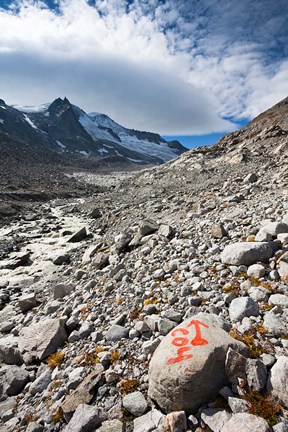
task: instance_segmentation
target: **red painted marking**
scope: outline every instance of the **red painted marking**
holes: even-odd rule
[[[183,334],[184,335],[188,335],[189,333],[189,331],[187,329],[183,328],[177,328],[179,329],[175,329],[171,334],[173,337],[176,336],[176,333],[179,332]]]
[[[186,354],[184,355],[183,353],[190,350],[192,348],[185,346],[187,347],[182,347],[178,349],[177,353],[178,355],[178,357],[173,358],[169,358],[167,362],[168,366],[169,365],[173,364],[178,363],[184,360],[187,360],[193,357],[192,354]]]
[[[178,337],[174,339],[173,338],[172,343],[173,345],[178,346],[180,347],[188,344],[189,342],[188,338]]]
[[[198,320],[193,320],[186,326],[189,327],[190,327],[194,325],[195,327],[196,334],[194,338],[191,342],[192,345],[195,346],[202,346],[208,344],[208,342],[206,339],[202,338],[201,333],[200,327],[201,325],[206,328],[210,327],[209,326],[203,323]]]

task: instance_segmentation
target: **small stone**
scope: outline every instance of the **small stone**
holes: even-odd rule
[[[22,312],[26,312],[33,308],[38,306],[39,304],[36,298],[34,293],[30,293],[32,294],[27,294],[20,297],[18,301],[18,305],[20,309]]]
[[[248,184],[250,183],[254,183],[258,180],[258,176],[254,173],[250,173],[244,178],[243,182]]]
[[[110,420],[104,421],[99,429],[97,429],[97,432],[123,432],[123,424],[120,420],[114,419],[115,420]]]
[[[129,336],[129,330],[119,325],[112,325],[107,332],[105,336],[106,340],[115,342],[120,340]]]
[[[288,296],[283,294],[272,294],[269,299],[269,304],[273,305],[274,306],[280,306],[286,308],[288,308]]]
[[[187,420],[186,415],[184,411],[177,411],[169,413],[166,417],[166,429],[172,432],[186,432],[187,426]]]
[[[212,225],[211,232],[211,236],[214,238],[220,239],[228,235],[225,229],[223,224],[221,223],[215,223]]]
[[[23,358],[19,350],[18,345],[19,338],[17,337],[12,336],[8,336],[0,339],[0,361],[2,361],[7,364],[22,365],[23,363]]]
[[[225,371],[230,383],[238,385],[238,378],[240,378],[246,380],[246,371],[247,359],[242,355],[231,348],[229,348],[226,355],[225,366]]]
[[[162,224],[161,224],[158,231],[158,235],[168,238],[173,234],[173,229],[170,225]]]
[[[228,397],[228,403],[231,409],[231,410],[234,414],[238,413],[249,412],[249,404],[246,400],[234,397]]]
[[[60,254],[55,254],[55,255],[52,259],[53,264],[57,265],[61,265],[65,263],[69,263],[70,261],[70,255],[67,253],[58,253]]]
[[[160,333],[165,336],[166,335],[178,324],[175,322],[165,318],[160,318],[160,319],[158,322],[158,328]]]
[[[281,336],[284,334],[286,334],[287,330],[285,324],[281,318],[277,316],[272,312],[267,312],[269,313],[265,313],[263,320],[264,327],[272,334],[277,337]]]
[[[260,278],[265,275],[265,268],[263,265],[259,264],[254,264],[250,266],[249,266],[247,270],[247,275],[250,277],[259,279]]]
[[[53,292],[53,296],[54,300],[63,298],[64,297],[70,294],[75,289],[75,285],[73,284],[59,284],[55,286]]]
[[[85,227],[83,227],[80,229],[70,237],[67,241],[68,242],[79,242],[86,238],[87,236],[87,232]]]
[[[148,407],[147,401],[146,400],[142,393],[138,391],[134,391],[136,392],[129,393],[128,395],[124,396],[122,403],[124,408],[128,410],[130,413],[136,417],[142,416],[144,414]]]
[[[139,233],[142,237],[153,233],[158,230],[159,226],[156,221],[150,219],[150,220],[142,220],[139,226]]]

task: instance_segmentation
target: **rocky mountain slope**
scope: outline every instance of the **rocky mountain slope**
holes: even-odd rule
[[[1,258],[0,265],[0,355],[2,359],[0,395],[1,431],[89,431],[180,432],[195,431],[232,432],[240,429],[244,432],[282,432],[288,430],[288,343],[288,286],[287,127],[287,98],[236,133],[228,135],[213,147],[196,149],[165,165],[128,175],[119,182],[115,176],[112,188],[90,197],[57,201],[37,207],[19,221],[0,229]],[[103,177],[90,174],[85,180],[100,186]]]
[[[123,166],[133,164],[143,165],[148,164],[160,164],[178,156],[188,150],[176,141],[167,142],[160,135],[153,133],[136,131],[125,128],[115,122],[106,115],[99,113],[86,114],[83,110],[73,104],[66,98],[58,98],[54,102],[36,107],[23,107],[17,106],[13,107],[6,105],[4,101],[0,99],[0,131],[1,131],[16,139],[20,139],[31,145],[35,146],[35,152],[39,147],[52,150],[59,153],[68,153],[71,158],[76,155],[97,160],[102,159],[108,163],[119,163]]]

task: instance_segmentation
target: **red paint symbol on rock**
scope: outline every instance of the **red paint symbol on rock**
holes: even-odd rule
[[[184,354],[185,352],[190,350],[192,348],[189,346],[187,346],[189,342],[188,338],[176,336],[179,332],[182,336],[186,336],[189,334],[189,330],[186,328],[179,328],[174,330],[171,334],[174,338],[172,341],[172,345],[179,347],[177,351],[178,356],[173,358],[169,358],[167,362],[168,365],[178,363],[182,361],[187,360],[193,357],[192,354]],[[193,320],[186,326],[191,328],[194,324],[196,334],[194,338],[192,339],[191,344],[194,346],[202,346],[208,344],[208,341],[201,336],[201,331],[200,327],[201,325],[206,328],[209,326],[197,320]]]
[[[200,346],[208,344],[208,341],[205,339],[201,337],[201,333],[200,326],[201,325],[206,328],[209,326],[197,320],[193,320],[186,326],[189,327],[190,327],[194,325],[195,327],[196,334],[194,339],[190,343],[194,346]]]

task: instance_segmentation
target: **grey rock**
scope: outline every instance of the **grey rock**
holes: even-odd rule
[[[186,432],[187,428],[187,420],[186,415],[184,411],[177,411],[169,413],[166,417],[166,430],[168,430],[172,432]]]
[[[1,323],[0,324],[0,333],[7,333],[11,331],[15,326],[15,322],[11,320],[12,321],[5,321]]]
[[[64,344],[67,339],[67,335],[61,320],[55,319],[44,319],[44,320],[23,328],[19,334],[19,341],[18,345],[25,362],[30,362],[34,358],[40,360],[44,359],[57,350],[57,348]]]
[[[249,412],[249,404],[246,400],[234,397],[228,397],[228,403],[231,409],[231,410],[234,414],[238,413]]]
[[[161,224],[158,231],[158,235],[168,238],[173,234],[173,229],[170,225],[162,224]]]
[[[160,333],[165,336],[166,335],[178,324],[176,322],[165,318],[160,318],[160,319],[158,322],[158,328]]]
[[[161,341],[159,338],[155,338],[157,339],[147,341],[142,344],[142,349],[144,353],[149,354],[153,354],[156,349],[159,345]]]
[[[155,430],[160,424],[164,419],[164,415],[159,411],[157,409],[153,409],[144,415],[135,419],[133,422],[133,432],[151,432]]]
[[[106,340],[109,341],[113,341],[113,342],[121,340],[123,338],[127,338],[129,335],[129,330],[124,327],[117,325],[112,325],[107,332],[105,336]]]
[[[190,318],[178,326],[168,335],[162,341],[154,353],[149,366],[149,387],[148,394],[151,399],[155,401],[164,412],[184,410],[188,414],[194,412],[203,403],[210,401],[228,381],[225,372],[225,358],[229,347],[234,347],[235,350],[246,353],[247,349],[243,344],[230,337],[225,331],[215,325],[215,321],[207,314],[200,314]]]
[[[283,422],[280,422],[273,426],[273,432],[288,432],[288,424]]]
[[[254,173],[250,173],[244,178],[243,182],[246,183],[254,183],[258,180],[258,176]]]
[[[60,253],[55,253],[52,259],[53,264],[57,265],[61,265],[65,263],[69,263],[70,261],[70,254],[62,252],[63,253],[59,252]]]
[[[221,259],[222,263],[226,264],[239,265],[246,265],[248,266],[258,262],[258,261],[267,262],[271,258],[273,254],[273,250],[268,242],[239,242],[226,246],[221,255]]]
[[[273,237],[277,237],[278,234],[283,233],[288,233],[288,224],[281,222],[272,222],[262,227],[259,231],[260,232],[268,233],[269,234]],[[257,237],[258,233],[256,236],[256,240],[257,242]]]
[[[240,378],[246,380],[246,371],[247,359],[242,355],[231,348],[229,348],[226,355],[225,364],[225,371],[230,383],[238,385],[238,378]]]
[[[97,407],[84,404],[80,404],[76,409],[74,414],[70,421],[66,427],[64,427],[63,432],[90,432],[99,426],[100,422],[99,415],[99,411]]]
[[[212,225],[211,232],[211,236],[214,238],[220,239],[226,236],[227,236],[227,232],[225,229],[223,224],[221,223],[215,223]]]
[[[115,419],[113,420],[108,420],[103,422],[100,428],[97,429],[97,432],[123,432],[123,423],[119,420]]]
[[[75,285],[73,284],[62,284],[62,283],[56,285],[53,290],[53,296],[54,300],[63,298],[64,297],[70,294],[75,289]]]
[[[18,348],[18,342],[19,338],[18,337],[10,336],[6,336],[8,337],[1,338],[0,341],[0,361],[2,361],[7,364],[22,365],[23,363],[23,358]]]
[[[44,426],[41,423],[37,422],[30,422],[25,432],[42,432],[44,430]]]
[[[257,316],[259,315],[259,309],[257,304],[252,298],[248,297],[238,297],[240,298],[236,298],[230,303],[229,310],[229,315],[232,322],[241,321],[244,317]]]
[[[256,278],[258,279],[265,275],[265,268],[263,265],[259,264],[254,264],[250,266],[249,266],[247,270],[247,275],[250,277]]]
[[[80,229],[70,237],[70,238],[66,241],[74,243],[75,242],[79,242],[86,238],[87,236],[87,232],[85,227],[83,227]]]
[[[271,369],[270,372],[267,384],[267,391],[277,397],[282,404],[287,408],[288,406],[288,357],[280,356],[277,361]]]
[[[10,258],[6,260],[2,260],[0,263],[0,269],[9,269],[13,270],[17,268],[17,267],[24,266],[28,263],[30,256],[30,252],[17,252],[19,253],[14,253]]]
[[[262,432],[271,432],[268,423],[263,419],[254,415],[246,413],[239,413],[233,415],[229,421],[225,424],[221,430],[221,432],[249,432],[253,431]]]
[[[148,407],[147,401],[146,400],[142,393],[138,391],[137,391],[130,393],[124,397],[122,401],[123,407],[136,417],[142,416],[144,414]]]
[[[285,324],[281,318],[277,316],[272,312],[267,312],[269,313],[265,313],[263,320],[264,326],[271,334],[278,337],[284,334],[286,334],[287,330]]]
[[[158,230],[159,226],[154,220],[149,219],[149,220],[142,220],[139,226],[139,234],[142,236],[146,236],[153,233]]]
[[[33,308],[38,306],[39,304],[39,303],[36,298],[34,293],[29,293],[31,294],[27,294],[20,297],[18,301],[18,305],[19,307],[22,312],[26,312]]]
[[[36,395],[37,393],[41,393],[47,388],[51,381],[52,372],[51,371],[48,367],[30,386],[29,391],[32,395]]]
[[[267,371],[266,367],[263,362],[258,359],[247,359],[246,368],[246,372],[248,385],[251,390],[259,392],[265,387],[267,379]]]
[[[269,304],[273,305],[280,306],[287,308],[288,308],[288,296],[283,294],[272,294],[269,299]]]
[[[209,409],[204,409],[201,414],[201,418],[208,427],[214,432],[220,432],[222,428],[227,422],[231,417],[231,414],[227,412],[228,411],[222,409],[208,408]]]
[[[25,386],[29,381],[29,373],[24,369],[18,366],[5,366],[0,369],[0,381],[2,384],[2,395],[12,396],[17,395],[23,390]],[[0,387],[0,394],[1,392],[1,385]]]

